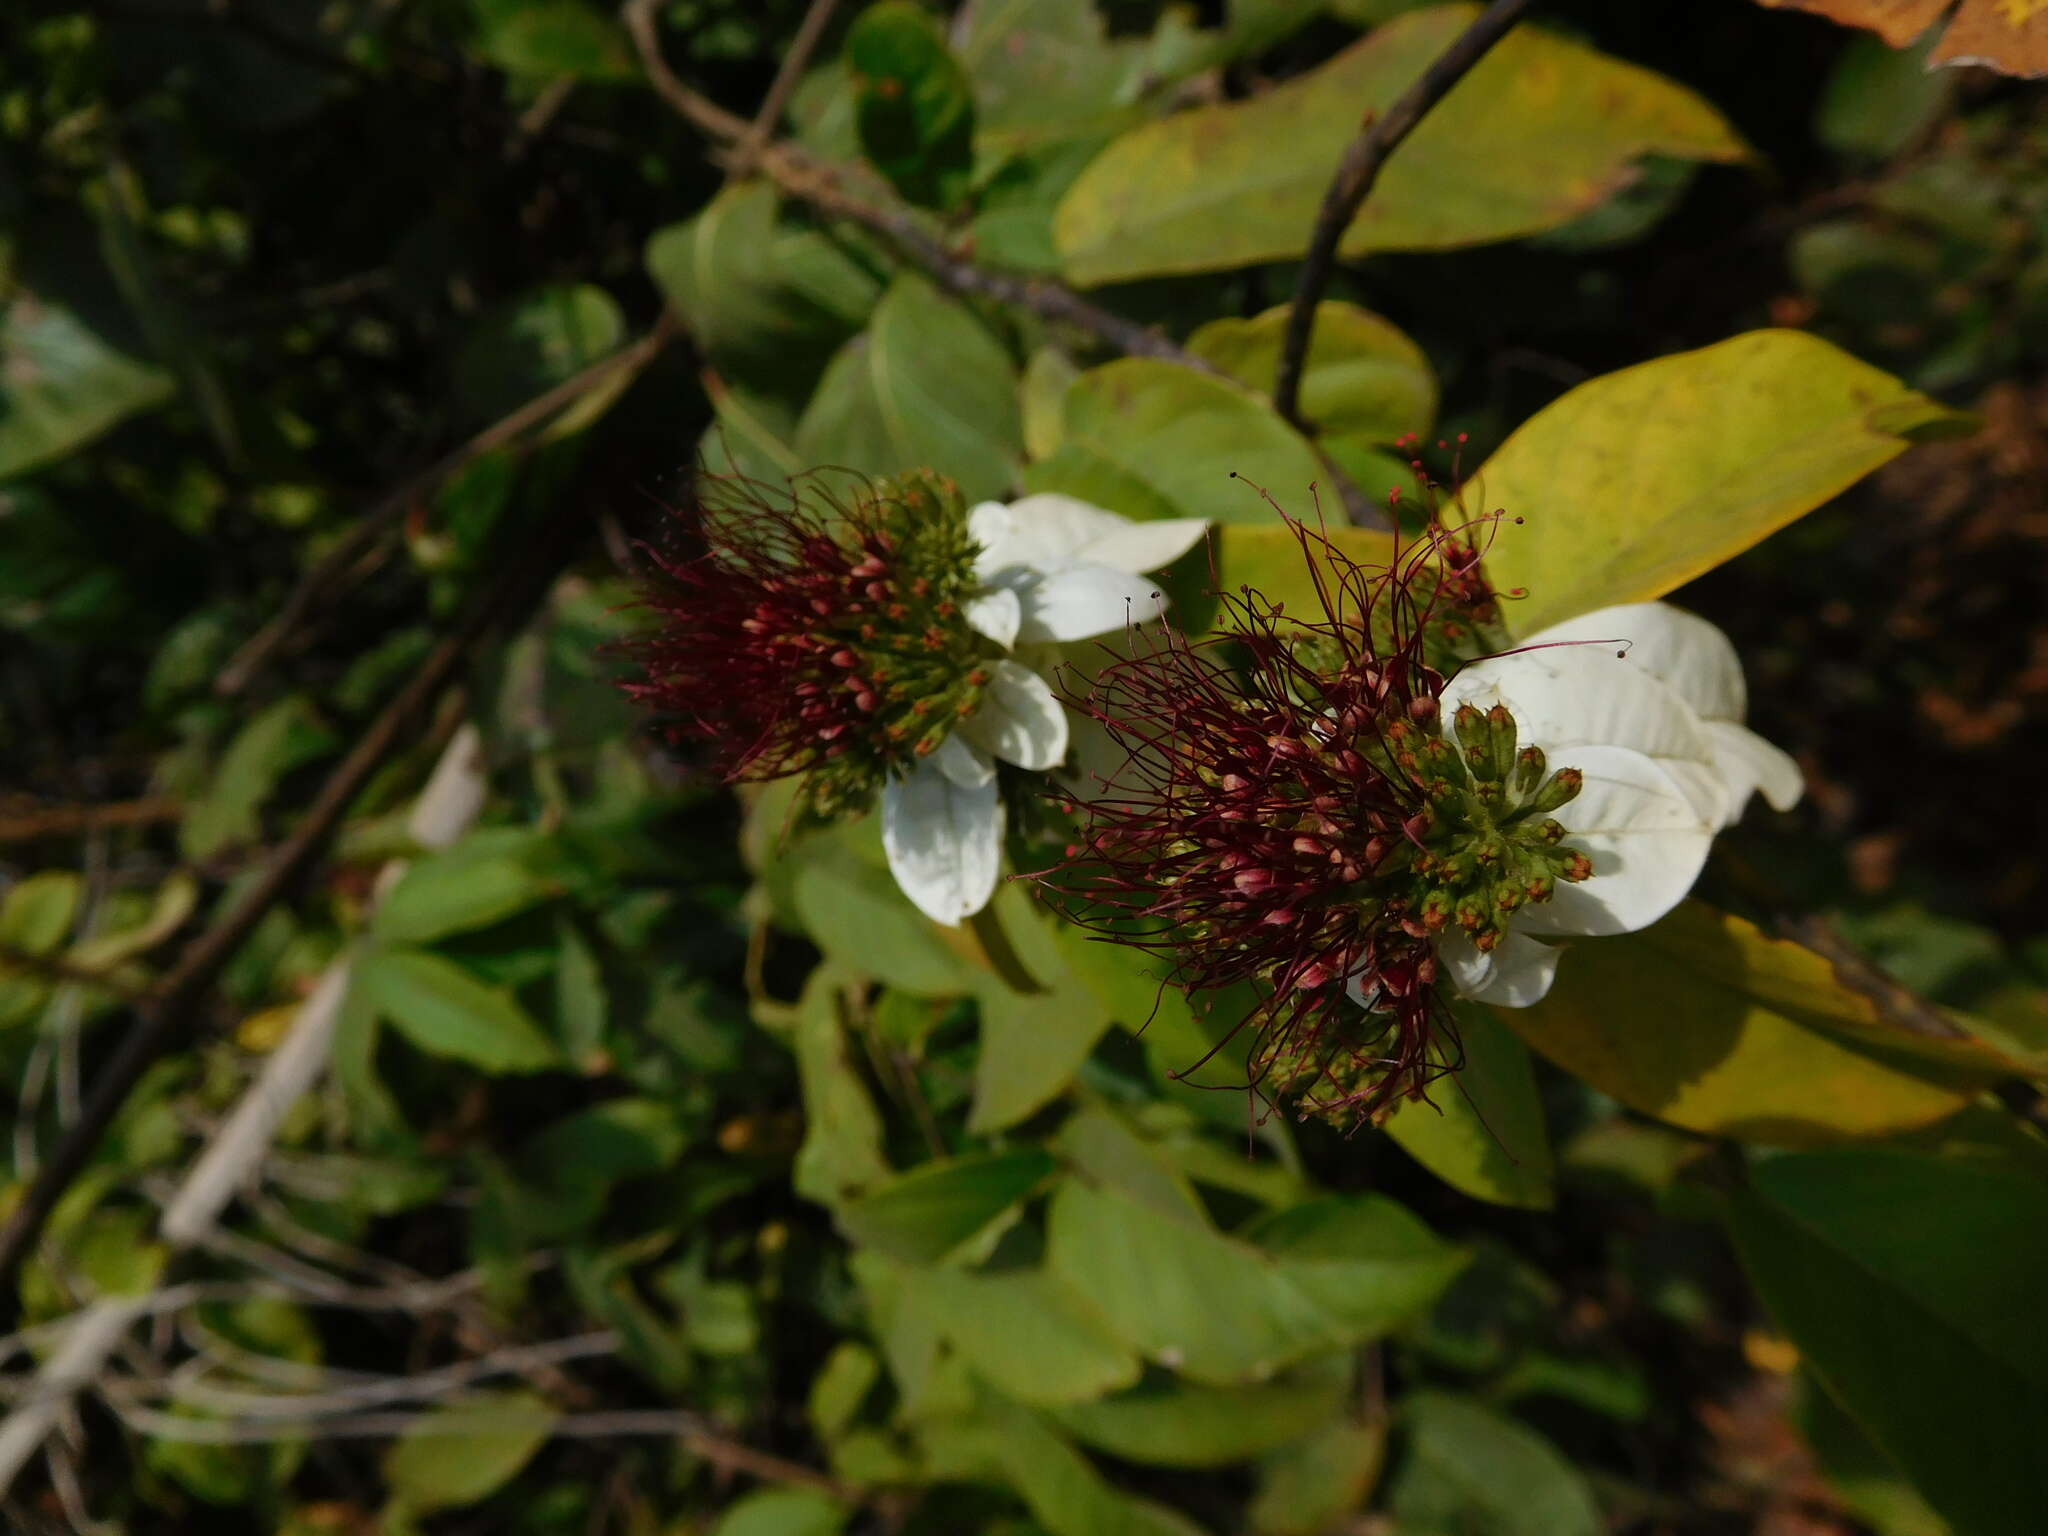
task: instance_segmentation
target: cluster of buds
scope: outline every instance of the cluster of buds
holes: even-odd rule
[[[837,491],[817,475],[782,493],[738,478],[708,481],[698,523],[701,551],[683,559],[656,556],[666,579],[650,587],[645,602],[659,617],[634,650],[645,677],[628,690],[657,712],[673,742],[708,742],[726,779],[753,782],[802,773],[808,807],[821,815],[867,807],[886,780],[936,752],[953,728],[980,708],[1002,650],[967,622],[966,607],[977,586],[965,504],[951,480],[926,472]]]
[[[1515,911],[1592,872],[1548,814],[1579,791],[1571,770],[1550,771],[1540,750],[1518,747],[1506,711],[1459,713],[1455,743],[1442,730],[1443,673],[1431,648],[1455,602],[1472,606],[1470,545],[1434,527],[1383,567],[1361,567],[1316,531],[1294,524],[1321,597],[1321,616],[1299,619],[1250,590],[1224,599],[1222,622],[1202,641],[1162,630],[1144,652],[1106,667],[1086,698],[1071,700],[1115,738],[1127,759],[1086,804],[1084,832],[1051,882],[1076,920],[1168,961],[1170,981],[1191,992],[1250,982],[1262,1000],[1250,1019],[1249,1082],[1266,1096],[1345,1120],[1376,1117],[1457,1065],[1456,1038],[1438,991],[1437,939],[1451,929],[1489,946]]]

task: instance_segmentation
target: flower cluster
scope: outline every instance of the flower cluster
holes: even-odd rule
[[[1778,804],[1797,796],[1797,769],[1741,725],[1740,671],[1718,630],[1660,604],[1604,611],[1459,669],[1460,641],[1490,629],[1495,609],[1470,542],[1436,528],[1381,567],[1359,566],[1318,533],[1296,524],[1322,612],[1298,618],[1251,591],[1225,598],[1223,621],[1201,641],[1163,630],[1138,654],[1108,666],[1079,705],[1119,745],[1122,758],[1086,802],[1084,831],[1050,881],[1078,921],[1162,957],[1169,981],[1192,992],[1248,983],[1256,991],[1249,1079],[1264,1095],[1342,1119],[1376,1116],[1458,1064],[1446,991],[1510,1007],[1538,1001],[1553,978],[1559,950],[1529,935],[1621,932],[1654,922],[1691,888],[1712,838],[1759,783]]]
[[[644,595],[656,619],[634,649],[644,675],[628,690],[657,713],[674,743],[703,742],[726,779],[745,783],[801,774],[806,810],[830,816],[881,804],[884,848],[900,886],[935,921],[957,923],[986,905],[1000,874],[1003,806],[996,764],[1044,772],[1068,755],[1069,719],[1037,668],[1056,646],[1158,616],[1165,599],[1138,573],[1170,562],[1202,536],[1200,520],[1133,522],[1063,495],[967,507],[952,481],[924,471],[877,483],[808,477],[784,492],[735,478],[707,481],[692,530],[702,549],[685,558],[657,557],[660,574]]]

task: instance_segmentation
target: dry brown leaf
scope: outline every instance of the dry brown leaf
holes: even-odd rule
[[[2048,75],[2048,0],[1962,0],[1930,59],[1930,65],[1977,64],[2016,76]],[[1820,14],[1837,22],[1874,31],[1895,49],[1913,42],[1950,9],[1951,0],[1758,0],[1766,6],[1798,8]]]

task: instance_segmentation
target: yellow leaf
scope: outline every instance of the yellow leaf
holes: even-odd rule
[[[1914,433],[1954,429],[1970,421],[1815,336],[1766,329],[1606,375],[1573,389],[1517,430],[1473,478],[1465,499],[1475,508],[1509,514],[1485,560],[1497,590],[1527,589],[1526,599],[1504,605],[1506,619],[1518,635],[1608,604],[1654,599],[1752,546],[1904,451]]]
[[[1868,1000],[1839,986],[1826,962],[1795,945],[1769,939],[1751,924],[1695,901],[1640,934],[1576,943],[1564,958],[1553,993],[1534,1008],[1500,1010],[1500,1017],[1534,1049],[1630,1107],[1691,1130],[1786,1146],[1814,1146],[1902,1132],[1932,1124],[1964,1107],[1998,1071],[1986,1057],[1972,1070],[1957,1062],[1907,1072],[1864,1047],[1865,1038],[1913,1039],[1883,1023]]]

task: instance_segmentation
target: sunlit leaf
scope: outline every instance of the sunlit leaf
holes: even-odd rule
[[[358,963],[353,980],[403,1036],[428,1054],[456,1059],[493,1073],[523,1073],[547,1070],[560,1064],[556,1048],[507,990],[487,984],[455,962],[425,950],[379,946],[366,951]]]
[[[468,1506],[488,1497],[514,1478],[546,1441],[557,1418],[555,1410],[533,1392],[479,1393],[431,1411],[421,1422],[406,1432],[384,1458],[384,1476],[394,1502],[414,1513]]]
[[[1504,1205],[1547,1210],[1554,1202],[1554,1164],[1541,1103],[1526,1047],[1489,1009],[1466,1005],[1456,1011],[1464,1065],[1431,1087],[1433,1103],[1404,1101],[1383,1126],[1388,1135],[1439,1178],[1467,1194]]]
[[[1477,509],[1507,513],[1486,559],[1487,573],[1499,589],[1526,588],[1527,598],[1505,605],[1505,619],[1521,635],[1597,607],[1654,598],[1732,557],[1835,495],[1905,450],[1915,433],[1954,429],[1968,420],[1815,336],[1769,329],[1622,370],[1577,387],[1522,425],[1473,477],[1467,495]]]
[[[1477,6],[1443,5],[1398,18],[1315,70],[1246,102],[1199,107],[1129,133],[1111,145],[1068,191],[1055,231],[1069,277],[1087,286],[1173,272],[1208,271],[1297,256],[1305,249],[1329,177],[1364,113],[1384,111],[1474,18]],[[1723,118],[1703,99],[1667,79],[1526,26],[1498,44],[1398,148],[1340,248],[1345,253],[1446,248],[1508,239],[1558,225],[1599,204],[1627,176],[1636,157],[1651,153],[1713,161],[1740,160],[1747,150]]]

